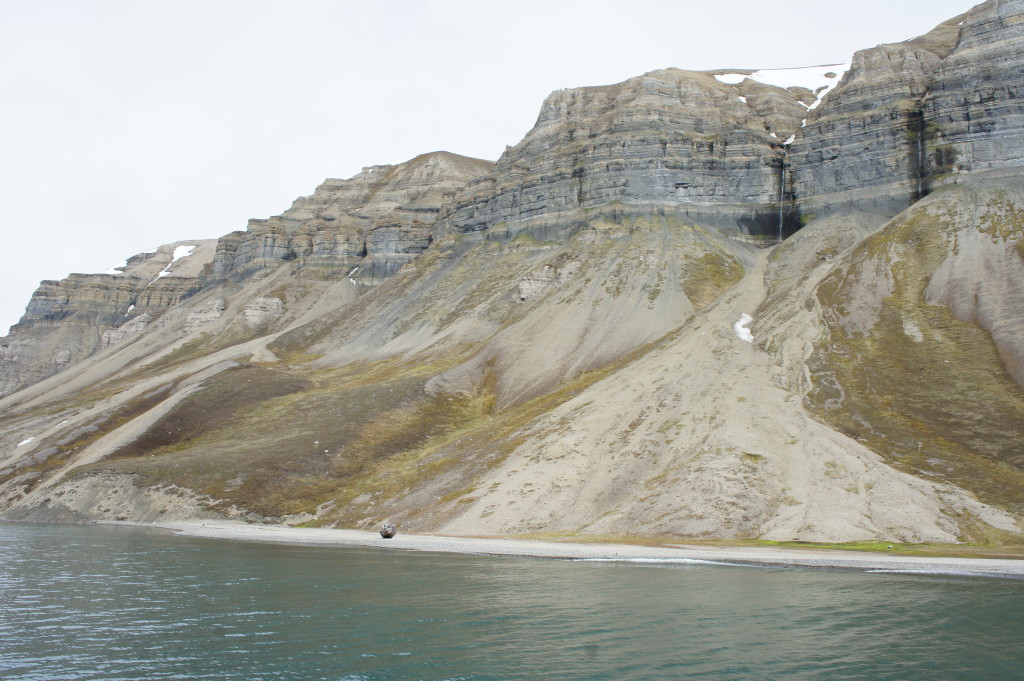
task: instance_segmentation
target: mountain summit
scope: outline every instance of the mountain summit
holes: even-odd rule
[[[64,521],[233,517],[259,522],[373,528],[388,520],[408,531],[482,535],[535,534],[830,541],[1020,541],[1024,523],[1024,0],[990,0],[916,39],[859,51],[848,64],[796,69],[656,70],[614,85],[559,90],[544,100],[534,128],[493,163],[440,151],[325,183],[284,212],[212,241],[182,241],[134,256],[107,272],[43,282],[0,349],[0,514],[9,519]]]

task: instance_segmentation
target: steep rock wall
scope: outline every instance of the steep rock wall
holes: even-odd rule
[[[289,210],[272,218],[250,220],[247,231],[231,233],[220,239],[212,268],[214,278],[240,278],[258,269],[277,265],[284,261],[299,261],[301,265],[343,268],[361,282],[373,284],[394,273],[425,250],[431,242],[432,229],[442,206],[471,181],[484,175],[493,165],[489,162],[443,152],[422,155],[402,164],[374,166],[347,180],[327,179],[311,196],[298,198]]]
[[[956,181],[959,173],[1014,168],[1024,165],[1024,103],[1020,75],[1024,62],[1024,0],[989,0],[916,39],[857,52],[847,76],[821,107],[811,113],[790,149],[794,193],[804,219],[849,209],[894,215],[940,186]]]
[[[1021,77],[1024,67],[1024,0],[990,0],[967,13],[964,17],[960,41],[955,51],[940,64],[923,112],[930,126],[931,170],[938,173],[1024,166],[1024,82]]]
[[[882,45],[855,53],[850,69],[841,83],[816,110],[808,112],[806,125],[799,132],[789,151],[789,159],[793,177],[793,190],[805,219],[849,208],[895,214],[926,193],[923,144],[926,124],[921,115],[922,102],[932,84],[942,59],[954,45],[959,29],[957,18],[943,24],[925,37],[902,43]]]
[[[142,331],[152,319],[189,297],[204,285],[216,242],[207,240],[172,243],[130,258],[121,265],[101,274],[73,274],[60,281],[43,281],[30,300],[23,317],[0,342],[0,395],[5,395],[46,378],[129,336]]]
[[[623,215],[642,212],[645,206],[671,207],[676,217],[711,225],[729,234],[777,234],[777,206],[783,150],[782,141],[796,129],[806,108],[800,102],[814,96],[804,88],[791,91],[748,80],[739,87],[718,81],[712,73],[668,69],[651,72],[615,85],[555,91],[544,103],[535,125],[522,141],[502,154],[491,178],[474,184],[455,204],[446,224],[458,232],[485,231],[498,235],[559,225],[549,236],[561,237],[584,221],[580,211],[604,210]]]

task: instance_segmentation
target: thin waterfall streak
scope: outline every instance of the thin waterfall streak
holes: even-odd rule
[[[919,120],[919,130],[917,138],[918,172],[917,193],[919,198],[923,196],[924,191],[923,180],[925,172],[924,159],[924,145],[923,141],[924,133],[924,129],[923,116]]]
[[[779,190],[779,196],[778,200],[779,206],[777,232],[777,242],[780,244],[783,238],[784,207],[783,206],[786,171],[786,160],[784,156],[781,165],[781,174]]]

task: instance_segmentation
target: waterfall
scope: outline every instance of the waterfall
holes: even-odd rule
[[[910,160],[911,170],[916,181],[915,190],[912,201],[920,200],[930,192],[927,183],[926,138],[927,130],[924,112],[919,110],[911,115],[911,133],[915,139],[915,146],[912,151]]]
[[[781,243],[783,239],[784,209],[784,196],[786,176],[786,162],[788,158],[788,149],[781,160],[781,172],[778,199],[778,214],[777,237],[777,243]]]
[[[923,113],[918,116],[917,153],[917,194],[918,198],[924,197],[924,188],[923,184],[925,167],[924,162],[924,141],[925,129]]]

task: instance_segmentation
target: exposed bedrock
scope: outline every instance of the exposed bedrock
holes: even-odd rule
[[[214,278],[242,277],[258,269],[278,265],[283,261],[298,261],[300,265],[345,268],[361,282],[372,284],[394,273],[425,250],[431,244],[433,227],[441,206],[471,181],[485,174],[493,165],[489,162],[444,152],[421,155],[403,164],[371,166],[348,180],[328,179],[310,196],[298,198],[286,212],[272,218],[250,220],[246,231],[228,234],[220,240],[212,267]]]
[[[1024,62],[1024,0],[990,0],[944,23],[926,35],[903,43],[883,45],[856,53],[850,71],[821,107],[811,112],[790,151],[794,193],[805,220],[848,208],[894,215],[939,186],[956,181],[961,174],[972,171],[1015,168],[1024,165],[1024,110],[1020,75]]]
[[[5,395],[48,377],[129,336],[141,332],[152,319],[190,296],[203,287],[216,241],[206,240],[173,243],[129,258],[125,263],[102,274],[72,274],[60,281],[44,280],[33,294],[22,318],[0,342],[0,395]]]
[[[474,183],[458,200],[445,224],[458,232],[486,231],[497,236],[527,230],[555,237],[563,236],[595,209],[624,216],[649,210],[648,206],[670,207],[676,218],[700,222],[732,235],[774,235],[778,232],[780,183],[784,155],[782,141],[798,127],[805,109],[800,101],[814,98],[807,89],[786,90],[746,79],[739,87],[718,81],[713,74],[675,69],[654,71],[615,85],[559,90],[546,98],[534,127],[519,144],[505,150],[490,178]]]
[[[810,112],[790,151],[794,191],[805,219],[846,208],[895,214],[926,193],[923,163],[925,122],[921,116],[922,101],[931,86],[942,58],[954,47],[959,31],[958,17],[941,25],[926,36],[902,43],[888,44],[857,52],[844,79],[821,106]]]
[[[960,41],[955,51],[941,63],[924,108],[933,142],[931,162],[936,173],[1024,166],[1024,82],[1021,77],[1024,67],[1024,0],[990,0],[967,13],[963,19]]]

